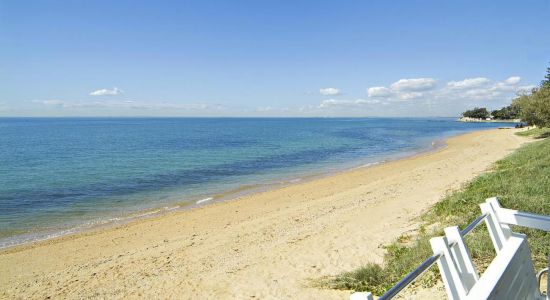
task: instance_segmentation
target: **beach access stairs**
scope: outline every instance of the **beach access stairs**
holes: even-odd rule
[[[445,236],[432,238],[430,242],[434,255],[429,258],[378,299],[383,300],[391,299],[426,270],[437,263],[445,288],[448,299],[455,300],[501,299],[506,300],[527,299],[546,300],[550,299],[547,295],[550,288],[550,280],[547,280],[546,295],[540,292],[540,281],[543,274],[548,272],[548,267],[535,274],[526,235],[511,231],[510,225],[514,225],[546,231],[550,231],[550,216],[533,214],[501,207],[497,198],[488,198],[485,203],[480,204],[482,215],[461,231],[457,226],[445,228]],[[463,238],[484,221],[497,254],[483,274],[478,273]],[[370,300],[374,299],[370,292],[359,292],[351,295],[350,300]]]

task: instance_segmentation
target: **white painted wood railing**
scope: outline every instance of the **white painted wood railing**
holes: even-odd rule
[[[539,289],[540,278],[543,273],[548,272],[547,268],[536,274],[534,268],[526,236],[512,231],[509,225],[514,225],[547,231],[550,231],[550,217],[508,209],[501,207],[497,198],[488,198],[485,203],[480,204],[482,215],[460,232],[458,226],[445,228],[445,236],[432,238],[430,241],[434,254],[379,298],[380,300],[391,299],[426,270],[436,263],[439,268],[448,298],[452,300],[495,299],[532,299],[549,300],[548,296],[542,294]],[[479,275],[472,261],[469,251],[464,242],[463,237],[473,230],[481,221],[485,221],[494,247],[497,255],[483,274]],[[373,300],[373,294],[366,292],[352,294],[350,300]],[[550,291],[550,279],[547,284],[547,291]]]

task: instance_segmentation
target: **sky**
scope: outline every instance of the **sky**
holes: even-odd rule
[[[509,104],[514,96],[536,86],[543,78],[550,61],[550,1],[238,1],[52,1],[0,0],[0,116],[185,116],[274,117],[457,116],[465,110],[477,106],[495,109]]]

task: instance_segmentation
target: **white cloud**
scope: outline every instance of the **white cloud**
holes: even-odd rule
[[[528,85],[524,86],[518,86],[516,90],[516,92],[521,94],[522,93],[526,93],[531,92],[534,88],[538,88],[537,87],[536,85]]]
[[[377,99],[360,99],[352,100],[328,99],[323,101],[322,101],[318,107],[320,108],[343,107],[356,107],[373,104],[377,104],[383,102]]]
[[[488,89],[490,91],[497,92],[495,93],[506,92],[513,92],[518,88],[512,85],[509,85],[503,82],[497,82]]]
[[[341,91],[336,88],[324,88],[317,91],[326,97],[326,100],[305,106],[287,107],[279,107],[269,103],[259,107],[228,107],[214,104],[202,103],[190,103],[121,99],[117,97],[101,97],[67,101],[58,99],[38,100],[32,102],[51,108],[43,111],[52,111],[69,114],[74,112],[99,115],[114,112],[131,115],[164,115],[168,114],[187,115],[247,115],[308,116],[331,115],[335,116],[350,115],[362,116],[367,115],[449,115],[458,114],[464,110],[475,106],[497,108],[509,104],[511,99],[519,92],[529,90],[536,86],[520,83],[522,79],[518,76],[512,76],[499,81],[494,81],[484,77],[472,77],[455,81],[441,82],[431,78],[401,79],[388,86],[374,86],[367,89],[367,94],[356,98],[339,96]],[[104,89],[92,92],[95,95],[110,95],[123,93],[120,89],[115,87],[111,89]],[[322,99],[316,91],[311,91],[316,94]]]
[[[349,101],[345,100],[327,99],[328,100],[324,100],[320,103],[319,108],[324,108],[336,106],[349,105]]]
[[[55,99],[49,99],[47,100],[39,100],[33,101],[33,102],[42,104],[48,106],[56,107],[61,108],[75,108],[96,107],[115,107],[114,103],[100,102],[102,101],[86,102],[88,101],[83,102],[67,101]]]
[[[432,78],[414,78],[410,79],[401,79],[390,85],[390,88],[382,86],[370,87],[367,91],[368,97],[372,98],[376,97],[381,98],[385,98],[391,101],[399,101],[415,99],[424,96],[424,92],[428,92],[434,89],[436,86],[437,81]]]
[[[47,99],[49,100],[35,101],[33,102],[38,102],[48,106],[57,106],[61,107],[65,106],[65,102],[61,100],[53,99]]]
[[[322,88],[319,90],[320,94],[327,96],[332,96],[339,95],[340,93],[339,89],[335,88],[328,87],[330,88]]]
[[[424,94],[420,92],[407,92],[405,93],[398,93],[397,96],[400,100],[409,100],[419,98],[423,96]]]
[[[118,95],[123,93],[124,91],[116,87],[115,87],[111,89],[102,89],[96,90],[90,93],[91,96],[103,96],[110,95],[110,96],[114,95]]]
[[[487,78],[483,77],[477,77],[475,78],[468,78],[461,81],[451,81],[447,83],[447,87],[451,89],[468,89],[482,86],[486,84],[491,81]]]
[[[505,80],[504,81],[505,84],[514,85],[520,82],[521,78],[522,77],[516,76],[512,76],[510,77]]]
[[[292,109],[285,107],[280,107],[266,106],[262,106],[264,107],[259,107],[252,111],[265,114],[275,114],[275,115],[279,114],[292,113],[293,111]],[[296,108],[296,110],[301,111],[305,110],[304,109],[303,107],[301,108]]]
[[[399,91],[423,91],[433,89],[436,85],[436,80],[432,78],[416,78],[412,79],[401,79],[391,85],[392,90]]]
[[[490,100],[496,97],[500,94],[499,92],[495,91],[490,88],[491,89],[474,89],[465,91],[458,97],[463,98],[477,100]]]
[[[518,90],[517,84],[518,84],[521,79],[520,77],[516,76],[512,76],[501,82],[496,82],[491,88],[492,91],[503,92],[514,92]]]
[[[512,76],[502,81],[494,81],[485,77],[475,77],[452,81],[447,82],[438,87],[436,79],[430,78],[400,79],[389,86],[391,87],[377,86],[368,88],[367,93],[370,99],[382,99],[384,105],[398,105],[397,102],[417,101],[416,103],[420,105],[417,99],[421,99],[430,104],[430,109],[439,104],[441,109],[446,106],[459,107],[469,107],[474,103],[487,106],[496,105],[501,105],[495,103],[505,103],[509,101],[519,93],[523,93],[530,90],[536,86],[528,85],[519,85],[521,78],[518,76]],[[491,104],[485,102],[491,100]]]
[[[391,91],[389,88],[381,86],[377,87],[369,87],[367,93],[368,93],[368,97],[387,97],[391,95]]]
[[[161,101],[135,101],[131,100],[117,101],[112,100],[106,101],[67,101],[55,99],[50,99],[48,100],[34,100],[33,102],[48,106],[69,109],[82,109],[86,108],[107,109],[131,109],[150,110],[199,111],[210,111],[227,109],[227,108],[219,104],[199,103],[173,103]]]
[[[471,78],[460,81],[452,81],[448,82],[446,87],[442,89],[434,91],[434,97],[438,99],[451,99],[474,100],[492,100],[497,99],[504,102],[507,99],[511,99],[518,93],[526,91],[533,87],[529,85],[523,86],[517,86],[521,79],[519,76],[512,76],[502,81],[494,82],[487,78],[483,77]]]
[[[378,99],[357,99],[356,101],[355,99],[355,104],[375,104],[382,103],[382,101]]]

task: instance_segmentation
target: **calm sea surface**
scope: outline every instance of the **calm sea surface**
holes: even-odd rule
[[[447,118],[416,119],[394,118],[367,118],[363,119],[323,118],[292,119],[208,118],[0,118],[0,247],[35,239],[45,238],[98,224],[113,222],[148,212],[163,211],[198,203],[208,203],[210,197],[247,186],[267,186],[283,182],[293,182],[310,175],[318,175],[407,155],[430,149],[433,141],[463,132],[511,125],[492,123],[463,123]]]

